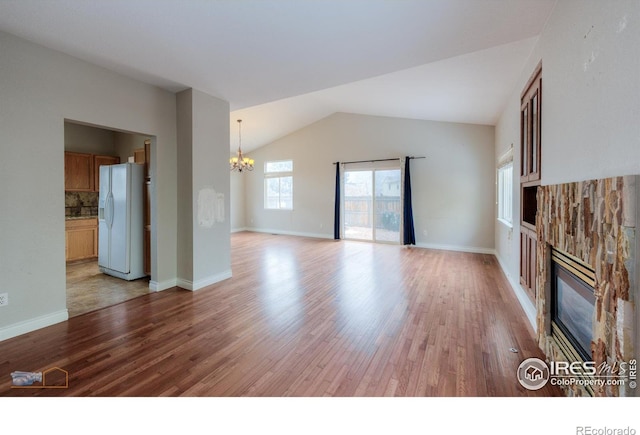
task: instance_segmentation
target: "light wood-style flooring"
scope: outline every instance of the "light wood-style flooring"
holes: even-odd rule
[[[123,302],[149,293],[149,277],[128,281],[107,275],[100,272],[97,261],[90,261],[85,263],[70,264],[66,265],[66,298],[69,317],[73,317]]]
[[[550,384],[535,392],[525,390],[516,380],[516,368],[527,357],[542,357],[526,318],[493,256],[354,242],[247,233],[232,234],[233,278],[196,292],[174,289],[148,295],[72,318],[66,322],[0,342],[0,395],[5,396],[353,396],[557,396],[562,393]],[[69,372],[68,389],[10,389],[11,371],[41,371],[57,366]]]

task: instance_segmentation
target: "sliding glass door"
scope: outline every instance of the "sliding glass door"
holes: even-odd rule
[[[400,227],[402,206],[401,195],[401,173],[400,169],[374,170],[374,208],[375,212],[374,227],[374,240],[379,241],[396,243],[400,243]]]
[[[401,178],[400,169],[382,169],[378,170],[345,170],[344,175],[343,216],[343,234],[346,239],[350,239],[394,243],[400,243],[400,226],[402,205],[401,198]]]
[[[344,171],[344,191],[343,212],[344,220],[343,227],[344,231],[343,234],[346,239],[368,240],[373,241],[373,171],[365,170],[357,171]]]

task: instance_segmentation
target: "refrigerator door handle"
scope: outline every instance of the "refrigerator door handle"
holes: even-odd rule
[[[105,218],[108,228],[111,228],[113,224],[114,214],[114,201],[112,192],[109,192],[106,199],[105,210]]]

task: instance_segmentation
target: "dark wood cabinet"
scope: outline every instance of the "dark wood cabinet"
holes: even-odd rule
[[[522,225],[521,229],[520,244],[520,283],[522,287],[527,293],[531,300],[535,300],[536,294],[536,268],[537,237],[535,231]]]
[[[520,124],[521,164],[520,169],[521,183],[539,181],[541,177],[541,93],[542,85],[541,70],[539,67],[534,74],[533,78],[529,81],[521,97]]]
[[[541,136],[542,65],[539,64],[526,85],[521,95],[520,120],[520,149],[521,153],[520,176],[520,217],[520,284],[533,302],[536,298],[537,239],[536,226],[537,204],[537,191],[541,178],[541,153],[542,149]]]

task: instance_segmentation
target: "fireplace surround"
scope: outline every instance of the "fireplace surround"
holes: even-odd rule
[[[636,358],[635,348],[636,314],[635,301],[638,297],[638,283],[636,277],[638,269],[638,243],[636,231],[639,176],[625,176],[611,178],[537,187],[537,266],[536,289],[537,332],[539,345],[549,361],[570,361],[590,359],[597,365],[605,363],[613,366]],[[582,302],[583,315],[591,319],[580,319],[582,337],[572,340],[553,318],[556,307],[553,301],[555,258],[558,252],[593,272],[593,312]],[[563,387],[568,396],[622,396],[635,395],[635,391],[626,384],[622,386],[601,386],[591,389],[578,386]],[[590,337],[582,335],[591,325]],[[588,350],[579,348],[588,344]]]

